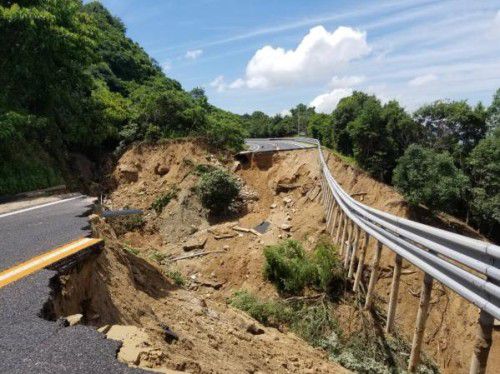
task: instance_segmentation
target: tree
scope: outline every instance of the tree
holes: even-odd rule
[[[403,156],[399,159],[393,175],[393,182],[396,188],[403,194],[405,198],[410,204],[415,205],[423,204],[432,210],[442,210],[452,213],[456,211],[456,207],[463,197],[464,192],[467,187],[468,180],[461,170],[456,167],[451,156],[446,152],[442,153],[438,153],[434,150],[425,148],[419,145],[411,145],[405,152]]]
[[[301,103],[294,108],[290,109],[292,119],[295,124],[296,128],[294,133],[299,134],[305,132],[309,119],[315,112],[313,107],[309,107],[306,105]]]
[[[500,130],[498,127],[495,132],[479,142],[479,143],[473,150],[467,160],[467,164],[471,180],[471,195],[469,204],[473,218],[478,224],[478,225],[491,233],[495,227],[497,230],[500,223]]]
[[[499,88],[494,95],[493,98],[492,102],[490,106],[487,111],[487,122],[488,130],[492,133],[496,131],[496,129],[500,128],[500,88]]]
[[[427,146],[434,149],[439,152],[446,151],[452,155],[457,165],[463,166],[466,157],[470,152],[485,135],[487,131],[486,118],[486,112],[483,106],[479,104],[474,110],[464,101],[437,101],[432,104],[424,106],[416,111],[414,115],[416,122],[423,126],[426,130],[426,138],[422,143]]]
[[[316,139],[320,140],[321,144],[328,147],[333,147],[333,138],[331,120],[331,116],[323,113],[313,113],[309,118],[307,125],[307,135]]]
[[[353,148],[351,136],[347,128],[350,122],[354,121],[360,113],[364,104],[370,97],[363,92],[355,91],[351,96],[341,99],[336,108],[332,113],[333,135],[333,145],[336,150],[348,156],[353,155]]]
[[[219,149],[227,149],[234,152],[240,152],[244,147],[244,140],[247,135],[241,123],[240,117],[234,114],[218,109],[213,109],[208,116],[208,120],[207,137],[209,144]]]

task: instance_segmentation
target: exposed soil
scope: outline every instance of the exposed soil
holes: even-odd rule
[[[145,213],[140,220],[104,222],[95,216],[94,229],[106,239],[106,248],[97,259],[86,263],[60,279],[59,292],[54,295],[53,307],[56,317],[82,313],[85,323],[99,328],[110,337],[121,340],[125,343],[117,356],[127,364],[164,371],[175,370],[199,373],[271,372],[345,372],[344,368],[329,360],[325,352],[313,348],[292,333],[262,326],[242,312],[227,305],[227,298],[242,288],[265,298],[278,298],[277,290],[263,278],[263,247],[289,237],[299,240],[310,251],[325,233],[324,213],[321,204],[316,150],[304,150],[261,155],[244,164],[213,156],[201,144],[179,141],[165,144],[133,147],[121,157],[112,175],[113,189],[104,203],[113,210],[126,207],[144,209]],[[478,311],[472,305],[435,283],[424,349],[445,372],[466,372],[468,367]],[[240,200],[241,212],[224,220],[210,217],[202,207],[196,195],[195,187],[199,179],[199,165],[211,165],[233,171],[243,186]],[[364,203],[406,217],[414,216],[398,194],[388,187],[375,181],[332,156],[328,161],[333,174],[347,191],[352,193],[367,192],[362,197]],[[421,273],[405,263],[397,315],[398,331],[411,341],[418,302]],[[359,311],[348,296],[337,308],[336,315],[345,334],[356,334],[368,319],[374,330],[382,327]],[[382,277],[377,286],[379,309],[384,310],[387,302],[393,254],[384,250]],[[150,207],[159,196],[172,191],[174,196],[161,212]],[[462,231],[471,230],[461,223],[444,216],[438,224]],[[497,341],[490,357],[489,373],[499,368],[493,357],[498,345]],[[270,224],[263,234],[252,230],[264,221]],[[185,283],[182,287],[174,285],[174,281]]]
[[[427,323],[423,349],[435,360],[441,370],[446,373],[468,373],[479,313],[477,308],[437,282],[434,282],[429,317]],[[349,194],[364,194],[354,195],[356,199],[372,207],[403,217],[411,219],[482,240],[487,240],[476,231],[457,219],[445,214],[434,217],[425,208],[412,209],[406,204],[402,196],[392,188],[371,178],[365,173],[343,162],[333,154],[325,152],[328,164],[333,176]],[[398,329],[407,339],[411,341],[419,302],[419,294],[423,276],[422,272],[404,260],[398,301],[396,322]],[[382,274],[376,288],[380,307],[385,310],[388,302],[394,257],[393,253],[385,248],[381,258]],[[500,360],[497,353],[500,348],[500,331],[494,331],[494,343],[489,358],[487,373],[494,373],[500,371]],[[366,263],[371,263],[376,243],[371,240]]]

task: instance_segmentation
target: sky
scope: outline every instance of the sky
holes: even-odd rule
[[[500,86],[500,1],[476,0],[431,1],[427,0],[370,1],[280,0],[102,0],[103,4],[126,24],[128,36],[138,43],[160,64],[167,75],[179,81],[186,90],[203,86],[211,103],[221,108],[242,114],[260,110],[269,114],[283,113],[300,102],[315,107],[317,111],[330,113],[341,98],[350,95],[354,89],[376,95],[383,103],[395,98],[410,111],[438,99],[466,100],[473,105],[480,101],[489,106],[494,93]]]

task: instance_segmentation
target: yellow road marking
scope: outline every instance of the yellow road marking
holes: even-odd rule
[[[15,281],[27,276],[60,260],[87,248],[102,242],[102,239],[90,238],[81,238],[68,243],[62,246],[49,251],[41,255],[35,257],[27,261],[17,265],[0,273],[0,288],[1,288]]]

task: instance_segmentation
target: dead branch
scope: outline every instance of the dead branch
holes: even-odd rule
[[[171,261],[173,262],[185,259],[187,259],[200,256],[204,256],[210,254],[222,253],[226,253],[225,251],[219,250],[217,251],[210,251],[197,253],[184,256],[177,257],[170,260]]]

